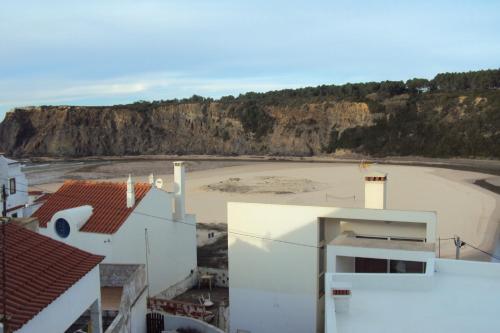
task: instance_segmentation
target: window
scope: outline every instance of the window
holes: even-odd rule
[[[11,195],[16,193],[16,179],[14,178],[10,178],[9,181],[9,190]]]
[[[358,273],[425,273],[426,266],[426,262],[421,262],[398,260],[391,260],[383,259],[369,258],[355,257],[355,272]]]
[[[10,216],[13,218],[17,218],[18,217],[18,213],[14,213]]]
[[[390,260],[390,273],[425,273],[426,266],[425,262],[406,261],[400,260]]]
[[[68,222],[63,218],[60,218],[56,220],[55,225],[55,230],[59,237],[63,238],[67,238],[69,236],[70,232],[70,226]]]
[[[355,259],[355,273],[388,273],[388,260],[383,259],[357,257]]]

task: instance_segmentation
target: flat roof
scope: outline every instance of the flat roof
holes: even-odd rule
[[[379,239],[369,238],[357,238],[355,234],[350,233],[346,233],[338,236],[327,245],[342,246],[356,247],[371,248],[381,249],[402,250],[409,251],[430,252],[435,253],[435,244],[431,243],[414,241],[392,240]]]
[[[348,313],[335,313],[337,333],[354,333],[377,332],[391,333],[450,332],[498,332],[500,325],[500,264],[492,263],[482,263],[459,260],[450,260],[436,259],[436,271],[432,277],[431,288],[426,290],[417,290],[410,288],[395,287],[392,279],[388,278],[383,284],[368,288],[360,286],[359,283],[352,282],[352,296],[350,300],[350,307]]]

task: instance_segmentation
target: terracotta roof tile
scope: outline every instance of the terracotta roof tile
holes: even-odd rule
[[[47,224],[58,211],[85,205],[89,205],[93,207],[93,213],[87,222],[81,227],[80,231],[109,234],[115,233],[125,221],[133,210],[145,195],[151,188],[151,184],[141,183],[135,184],[135,206],[131,208],[126,208],[126,193],[127,187],[126,183],[97,182],[85,181],[66,181],[59,190],[50,196],[46,201],[33,215],[38,218],[40,227],[47,227]]]
[[[0,264],[4,252],[6,263],[6,281],[5,285],[6,295],[5,299],[7,314],[10,318],[9,326],[12,331],[20,328],[56,299],[102,261],[104,257],[91,254],[50,238],[26,229],[16,224],[2,224],[0,226],[0,235],[5,227],[5,240],[0,236],[0,248],[6,251],[0,251]],[[4,295],[0,294],[0,314],[4,311],[3,307]],[[4,287],[4,282],[0,278],[0,292]]]

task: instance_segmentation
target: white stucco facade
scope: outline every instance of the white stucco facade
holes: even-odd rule
[[[325,259],[325,254],[319,254],[331,240],[346,232],[355,232],[360,235],[406,238],[412,238],[434,242],[436,235],[436,214],[432,212],[307,206],[246,203],[228,203],[230,307],[230,332],[236,333],[238,329],[253,332],[322,332],[324,325],[323,311],[324,303],[323,288],[325,267],[320,267],[320,258]]]
[[[98,265],[89,272],[29,321],[15,332],[22,333],[35,333],[46,332],[63,333],[88,309],[95,303],[100,308],[100,290],[99,267]],[[100,332],[102,332],[102,326],[99,321]],[[98,318],[100,321],[100,309]]]
[[[25,174],[21,171],[21,164],[18,162],[7,158],[0,154],[0,192],[2,186],[5,185],[7,194],[7,216],[12,217],[28,217],[29,215],[26,211],[26,206],[29,202],[27,181]],[[0,194],[0,209],[2,204],[2,199]]]
[[[146,264],[149,276],[148,281],[150,294],[154,295],[176,283],[183,280],[195,272],[197,266],[196,249],[196,223],[195,216],[186,213],[184,221],[177,221],[173,219],[172,204],[172,194],[157,188],[152,187],[115,234],[104,234],[78,231],[92,214],[92,206],[84,206],[61,211],[55,214],[45,228],[40,228],[40,233],[91,253],[105,256],[103,263],[124,264]],[[68,221],[71,230],[68,238],[62,238],[55,232],[55,221],[61,217]],[[146,263],[146,238],[149,244]]]

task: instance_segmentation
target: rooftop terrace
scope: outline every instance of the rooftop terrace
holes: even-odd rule
[[[500,326],[499,310],[500,306],[500,264],[494,264],[444,259],[436,259],[434,270],[425,274],[386,275],[378,276],[376,285],[368,282],[368,274],[338,274],[339,280],[352,282],[349,310],[345,313],[330,311],[327,304],[326,316],[335,322],[336,330],[328,329],[327,333],[344,333],[379,332],[389,333],[436,332],[497,332]],[[431,283],[421,289],[418,282],[423,277]],[[337,281],[337,275],[333,275],[333,280]]]

